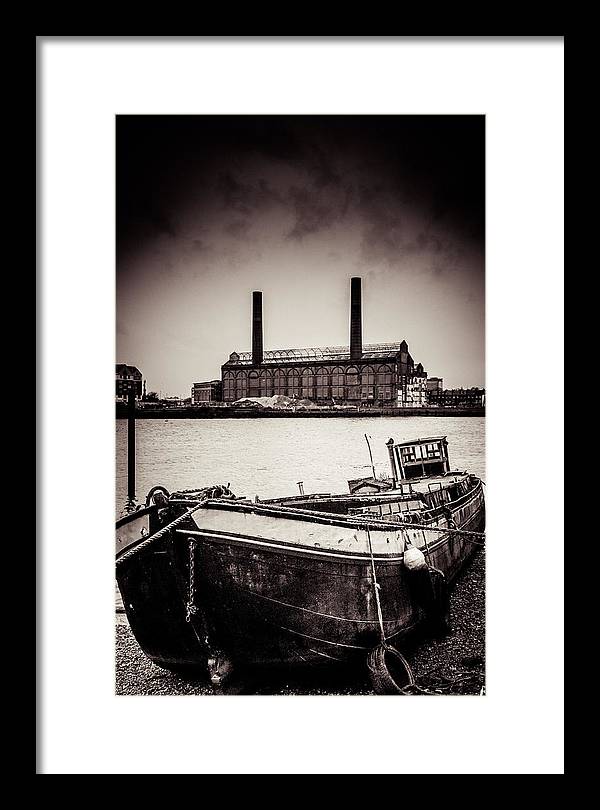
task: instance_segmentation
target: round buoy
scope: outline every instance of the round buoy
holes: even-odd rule
[[[417,571],[425,569],[427,565],[423,552],[415,546],[408,546],[405,550],[403,559],[405,567],[410,571]]]

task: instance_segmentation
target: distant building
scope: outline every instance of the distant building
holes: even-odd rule
[[[427,392],[434,392],[443,390],[443,378],[435,377],[429,377],[427,381]]]
[[[127,399],[130,390],[134,390],[136,399],[141,399],[144,392],[144,385],[142,373],[137,367],[124,364],[116,364],[116,399],[121,401]]]
[[[211,381],[194,383],[192,387],[191,396],[192,403],[196,405],[222,401],[222,384],[220,380],[213,380]]]
[[[398,401],[397,403],[399,407],[422,407],[426,406],[428,402],[427,375],[424,371],[422,364],[418,363],[411,376],[401,376],[398,391]]]
[[[308,399],[319,404],[367,405],[371,404],[398,405],[400,400],[421,402],[427,376],[422,367],[417,371],[406,341],[382,344],[362,344],[362,315],[361,278],[352,278],[351,283],[350,326],[350,345],[346,347],[327,347],[263,351],[262,292],[253,292],[252,334],[252,352],[232,352],[222,368],[223,400],[228,403],[243,398],[269,397],[279,395],[300,399]]]
[[[447,389],[429,392],[429,404],[444,407],[459,407],[463,408],[478,407],[483,407],[485,404],[485,389],[475,388],[465,389]]]
[[[189,397],[187,400],[177,396],[166,396],[159,400],[160,407],[170,408],[181,407],[191,403]]]

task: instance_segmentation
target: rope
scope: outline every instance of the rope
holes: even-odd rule
[[[484,674],[479,672],[463,672],[452,678],[441,675],[431,677],[427,683],[428,672],[420,678],[421,684],[417,681],[400,689],[401,693],[405,695],[437,695],[442,693],[451,691],[456,686],[474,681],[478,681],[483,685],[485,678]]]
[[[441,527],[425,526],[421,524],[395,524],[396,526],[400,525],[400,528],[405,530],[409,528],[416,530],[453,534],[462,536],[466,538],[468,542],[478,545],[484,546],[485,544],[468,538],[485,538],[485,532],[478,532],[463,530],[447,527],[443,528]]]
[[[375,595],[376,604],[380,633],[381,641],[384,645],[386,643],[384,627],[379,593],[380,587],[379,583],[377,581],[374,558],[372,545],[369,528],[366,525],[365,530],[367,535],[369,547],[372,576]]]
[[[197,511],[205,505],[203,501],[188,510],[177,518],[154,534],[149,538],[116,559],[116,566],[119,567],[134,556],[147,548],[153,544],[186,520]]]
[[[467,537],[472,537],[485,538],[485,532],[477,532],[465,530],[455,529],[447,527],[444,528],[440,527],[427,526],[420,524],[395,524],[400,525],[401,529],[406,529],[410,528],[416,530],[444,533],[452,533]]]

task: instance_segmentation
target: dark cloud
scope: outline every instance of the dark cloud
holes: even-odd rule
[[[250,220],[237,219],[226,223],[223,227],[224,232],[237,239],[244,239],[248,237],[250,226]]]
[[[317,189],[344,183],[339,160],[346,157],[354,170],[395,184],[413,197],[425,194],[433,199],[436,212],[461,209],[468,217],[481,218],[483,199],[483,116],[413,116],[315,117],[119,116],[117,120],[117,196],[123,227],[141,206],[155,210],[164,191],[185,194],[216,167],[221,169],[221,187],[234,203],[245,204],[245,195],[268,195],[268,182],[266,177],[254,189],[236,179],[234,166],[252,155],[270,160],[273,173],[282,165],[304,168],[309,176],[309,183]]]
[[[243,214],[250,214],[267,206],[281,201],[281,197],[277,193],[264,178],[260,178],[255,182],[244,182],[234,176],[232,172],[224,171],[219,174],[216,186],[217,195],[222,199],[223,208]]]
[[[191,239],[191,245],[193,253],[205,253],[211,249],[210,245],[203,240],[199,238]]]
[[[295,223],[287,235],[288,238],[301,240],[306,237],[319,231],[328,228],[341,216],[341,212],[333,201],[327,198],[325,194],[310,188],[291,188],[289,195],[295,217]]]
[[[365,289],[365,335],[373,342],[406,339],[429,372],[441,374],[450,385],[483,383],[484,209],[484,117],[469,116],[118,116],[116,131],[117,283],[118,359],[141,367],[152,388],[188,394],[191,380],[215,377],[232,348],[249,348],[248,291],[260,288],[265,291],[265,340],[270,348],[288,345],[338,345],[347,340],[346,296],[349,275],[362,275]],[[435,316],[435,329],[422,314],[423,301]]]
[[[484,118],[480,116],[250,116],[246,117],[192,116],[119,116],[117,120],[117,246],[119,258],[143,248],[155,238],[186,239],[198,229],[188,219],[221,218],[217,228],[224,237],[243,241],[262,217],[272,237],[303,242],[344,221],[360,236],[359,261],[399,267],[408,256],[428,256],[436,273],[455,267],[465,249],[482,249],[484,236]],[[196,250],[220,249],[217,235],[193,239]]]

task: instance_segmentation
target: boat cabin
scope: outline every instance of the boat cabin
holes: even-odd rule
[[[448,455],[448,445],[446,436],[438,436],[397,443],[391,438],[387,443],[394,482],[409,479],[437,475],[444,475],[450,471],[450,465]]]
[[[376,494],[393,488],[393,482],[389,480],[378,479],[371,477],[361,477],[363,478],[349,480],[348,483],[350,494]]]

